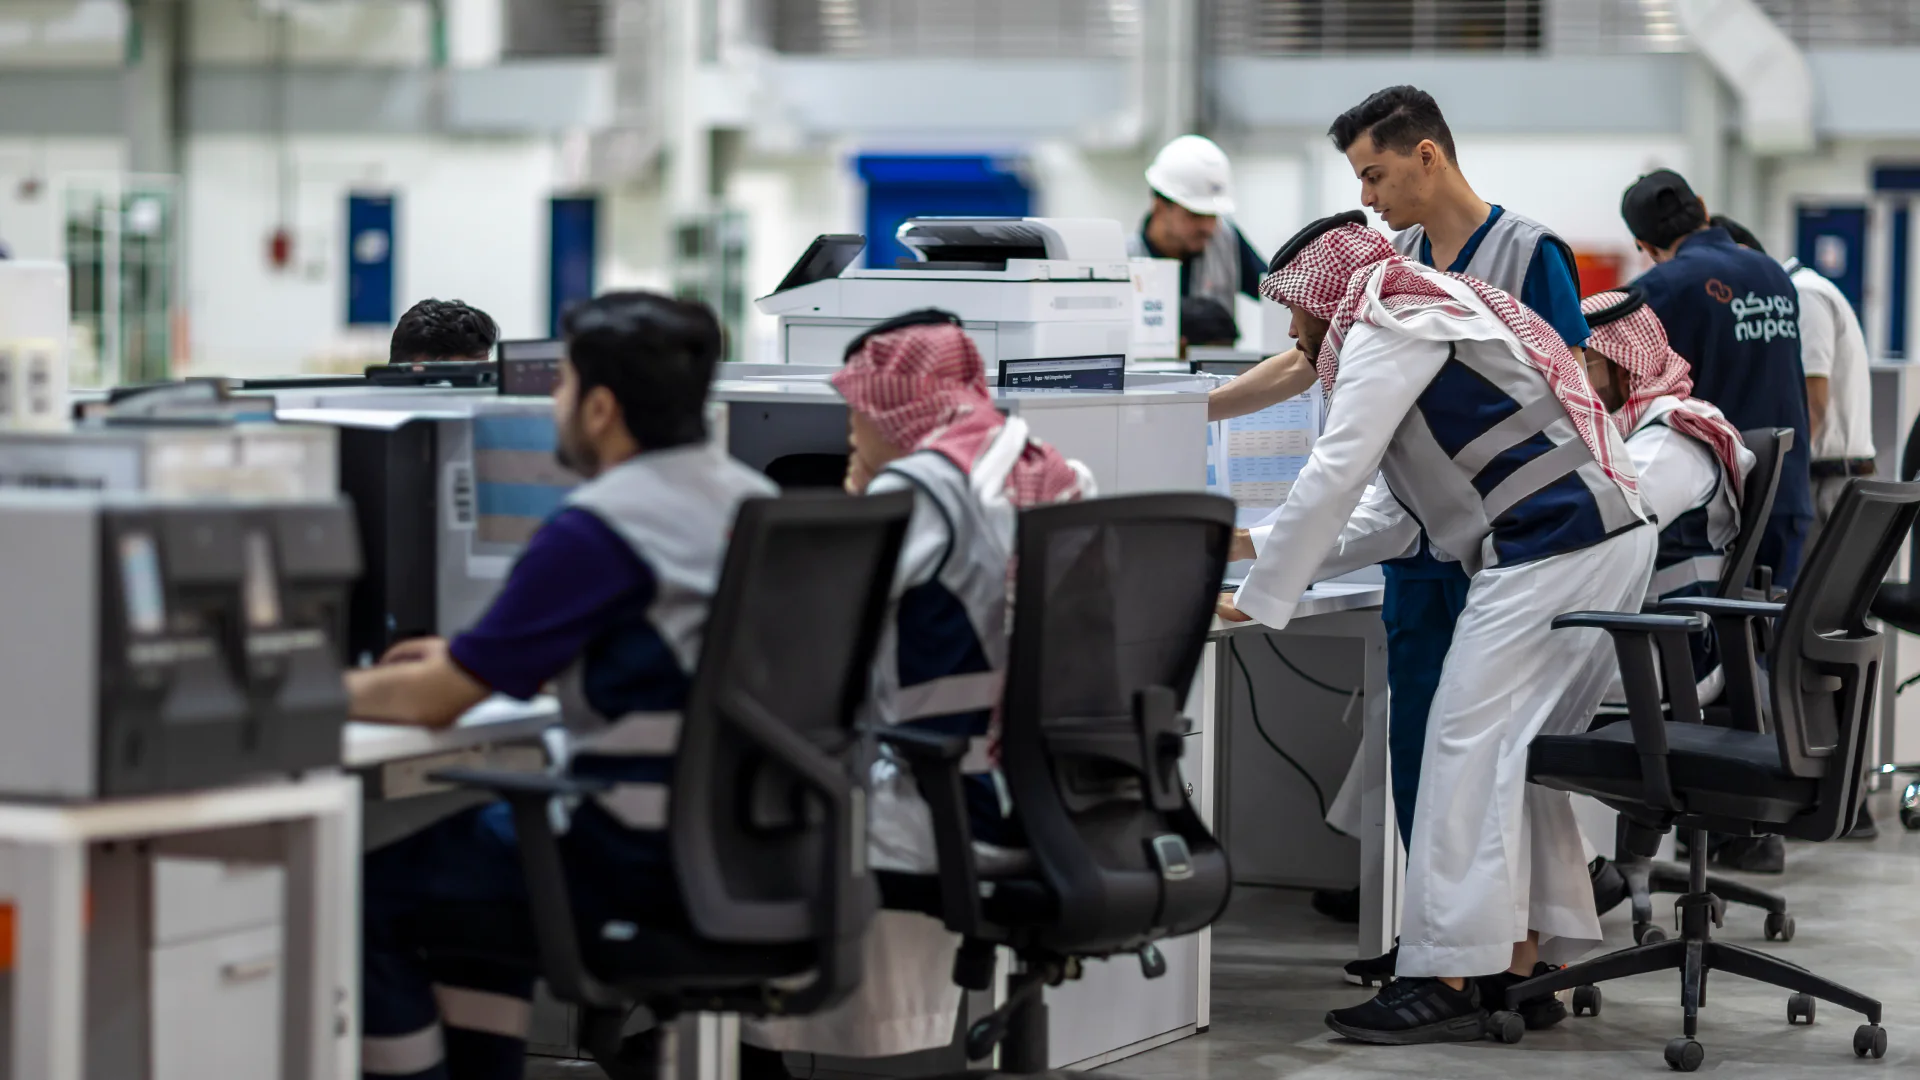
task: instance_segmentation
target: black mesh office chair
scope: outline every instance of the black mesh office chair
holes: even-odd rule
[[[1697,1070],[1705,1055],[1695,1037],[1708,971],[1721,970],[1794,991],[1788,1002],[1788,1022],[1812,1022],[1817,998],[1866,1015],[1853,1040],[1857,1055],[1883,1057],[1887,1043],[1879,1002],[1764,953],[1711,939],[1719,907],[1706,882],[1707,830],[1739,835],[1776,834],[1813,841],[1835,840],[1850,827],[1863,782],[1865,746],[1882,656],[1883,636],[1865,623],[1867,605],[1920,512],[1920,485],[1856,480],[1849,484],[1785,604],[1719,598],[1673,599],[1654,614],[1583,612],[1560,616],[1554,626],[1604,629],[1613,637],[1629,698],[1629,721],[1582,734],[1537,737],[1530,746],[1529,781],[1596,798],[1619,811],[1630,825],[1622,832],[1632,851],[1651,853],[1664,831],[1677,827],[1691,833],[1690,890],[1675,903],[1681,915],[1681,938],[1629,948],[1515,985],[1490,1027],[1503,1041],[1517,1041],[1523,1031],[1511,1010],[1531,996],[1575,987],[1575,1011],[1598,1012],[1598,982],[1664,970],[1681,970],[1685,1034],[1666,1045],[1666,1060],[1677,1071]],[[1706,630],[1709,615],[1719,634],[1735,727],[1706,725],[1693,688],[1686,637]],[[1760,672],[1751,628],[1764,619],[1774,621],[1776,642],[1766,675],[1772,731],[1762,717]],[[1656,674],[1656,646],[1673,718],[1664,718]]]
[[[607,787],[578,778],[449,770],[440,779],[494,791],[512,804],[543,975],[555,997],[583,1007],[581,1042],[612,1080],[673,1077],[673,1039],[622,1043],[622,1028],[636,1007],[645,1006],[659,1022],[691,1010],[799,1016],[833,1004],[853,989],[860,974],[860,942],[877,902],[866,864],[864,779],[868,754],[855,728],[913,498],[905,493],[887,496],[801,495],[747,501],[738,512],[686,708],[675,761],[668,829],[673,866],[688,924],[668,927],[622,924],[578,926],[547,808],[552,797],[594,795]]]
[[[941,869],[938,876],[878,873],[886,906],[932,914],[963,937],[954,981],[973,990],[991,985],[996,945],[1011,947],[1019,961],[1004,1006],[969,1027],[967,1059],[983,1060],[999,1045],[1002,1072],[1044,1073],[1049,1053],[1044,986],[1079,976],[1081,960],[1135,952],[1150,979],[1166,971],[1156,940],[1197,931],[1220,916],[1232,888],[1227,856],[1187,799],[1178,769],[1188,724],[1178,711],[1199,664],[1224,569],[1234,517],[1233,503],[1211,495],[1166,494],[1108,498],[1028,510],[1020,518],[1011,659],[1004,701],[1001,764],[1030,844],[1034,866],[1022,874],[983,880],[975,863],[958,765],[966,740],[899,729],[880,736],[906,758],[932,808]]]
[[[1916,529],[1910,549],[1906,581],[1882,584],[1871,607],[1871,613],[1886,624],[1906,633],[1920,634],[1920,524]],[[1916,420],[1904,444],[1899,479],[1904,482],[1912,482],[1920,477],[1920,420]],[[1920,780],[1907,784],[1900,801],[1900,820],[1907,830],[1920,830]],[[1891,763],[1882,766],[1881,771],[1887,774],[1920,775],[1920,763]],[[1900,684],[1895,692],[1903,692],[1918,680],[1911,677]]]
[[[1765,599],[1764,585],[1755,583],[1755,561],[1776,496],[1782,466],[1795,436],[1791,428],[1743,430],[1741,439],[1757,459],[1743,486],[1738,536],[1724,563],[1715,596],[1733,599]],[[1664,929],[1653,923],[1652,894],[1691,892],[1690,875],[1685,867],[1633,855],[1621,842],[1616,863],[1628,885],[1635,943],[1655,943],[1667,939]],[[1783,897],[1716,875],[1707,875],[1708,890],[1723,903],[1739,903],[1761,908],[1768,914],[1763,928],[1768,940],[1792,941],[1796,926]],[[1731,708],[1724,703],[1704,707],[1709,722],[1732,727]]]

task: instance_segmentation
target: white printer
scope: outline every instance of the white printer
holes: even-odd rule
[[[936,307],[958,314],[992,372],[1000,360],[1127,354],[1135,316],[1132,273],[1121,224],[1108,218],[911,218],[898,229],[897,240],[915,254],[891,270],[851,267],[866,241],[859,235],[830,235],[817,238],[774,293],[755,301],[760,312],[779,316],[779,355],[789,364],[840,365],[847,345],[868,327],[908,311]]]

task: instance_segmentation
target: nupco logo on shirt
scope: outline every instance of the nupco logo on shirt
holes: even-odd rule
[[[1797,308],[1793,298],[1781,295],[1762,297],[1750,291],[1745,297],[1736,297],[1732,288],[1716,278],[1707,281],[1703,287],[1715,301],[1728,305],[1735,318],[1734,334],[1736,342],[1759,341],[1771,342],[1777,338],[1798,338]]]

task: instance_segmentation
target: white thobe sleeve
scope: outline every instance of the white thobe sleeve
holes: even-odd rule
[[[1635,432],[1625,442],[1639,479],[1639,489],[1643,507],[1657,519],[1658,527],[1664,530],[1689,511],[1705,505],[1712,499],[1721,480],[1722,471],[1717,460],[1705,444],[1662,423],[1650,423]]]
[[[1411,554],[1419,539],[1419,526],[1395,498],[1383,480],[1376,479],[1368,487],[1333,547],[1311,580],[1320,581]],[[1277,509],[1268,519],[1248,530],[1257,553],[1264,552],[1279,513]]]
[[[1358,323],[1350,332],[1340,354],[1340,368],[1322,432],[1285,503],[1275,515],[1265,546],[1236,596],[1235,605],[1244,613],[1275,628],[1286,626],[1304,591],[1330,567],[1357,556],[1375,533],[1387,532],[1386,547],[1394,545],[1396,531],[1412,526],[1404,512],[1386,513],[1374,502],[1368,515],[1355,519],[1355,512],[1402,420],[1444,364],[1451,350],[1448,342],[1424,340]],[[1402,543],[1388,556],[1404,554],[1410,543]]]

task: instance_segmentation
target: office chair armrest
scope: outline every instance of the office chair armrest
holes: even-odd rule
[[[1574,628],[1595,628],[1615,632],[1653,634],[1662,631],[1677,631],[1685,633],[1705,632],[1709,625],[1705,617],[1652,613],[1634,613],[1599,611],[1568,612],[1556,617],[1551,624],[1553,629]]]
[[[608,780],[543,773],[476,769],[446,769],[429,773],[428,779],[436,782],[488,791],[507,799],[517,796],[551,797],[562,796],[583,797],[608,792],[614,785]]]
[[[432,780],[495,792],[508,803],[514,818],[515,831],[543,975],[556,997],[572,1003],[598,1009],[626,1009],[632,1002],[588,973],[582,957],[565,870],[548,809],[554,796],[585,796],[609,790],[614,786],[605,780],[543,774],[450,768],[429,774]]]
[[[1640,761],[1644,803],[1657,810],[1675,813],[1683,809],[1672,789],[1665,724],[1667,708],[1677,722],[1702,723],[1704,718],[1698,699],[1687,642],[1688,636],[1705,631],[1709,624],[1704,616],[1587,611],[1561,614],[1552,621],[1553,629],[1588,628],[1604,630],[1612,638],[1627,698],[1629,723]],[[1663,705],[1659,670],[1664,670],[1668,701]]]
[[[969,748],[970,740],[962,736],[923,731],[908,727],[897,726],[879,729],[876,733],[877,740],[911,761],[959,762],[965,756]]]
[[[898,753],[906,761],[920,793],[930,809],[941,894],[941,920],[948,929],[969,938],[980,937],[985,926],[964,781],[960,766],[970,742],[966,737],[921,731],[906,727],[890,727],[877,732],[878,741]]]
[[[1755,600],[1710,597],[1688,597],[1662,601],[1658,606],[1663,611],[1689,611],[1711,616],[1715,626],[1726,680],[1726,696],[1736,728],[1752,732],[1766,732],[1767,724],[1762,703],[1761,658],[1772,650],[1774,623],[1785,611],[1785,604]]]
[[[1785,612],[1784,603],[1712,597],[1683,597],[1659,601],[1655,609],[1662,613],[1695,613],[1716,618],[1769,619],[1777,618]]]

